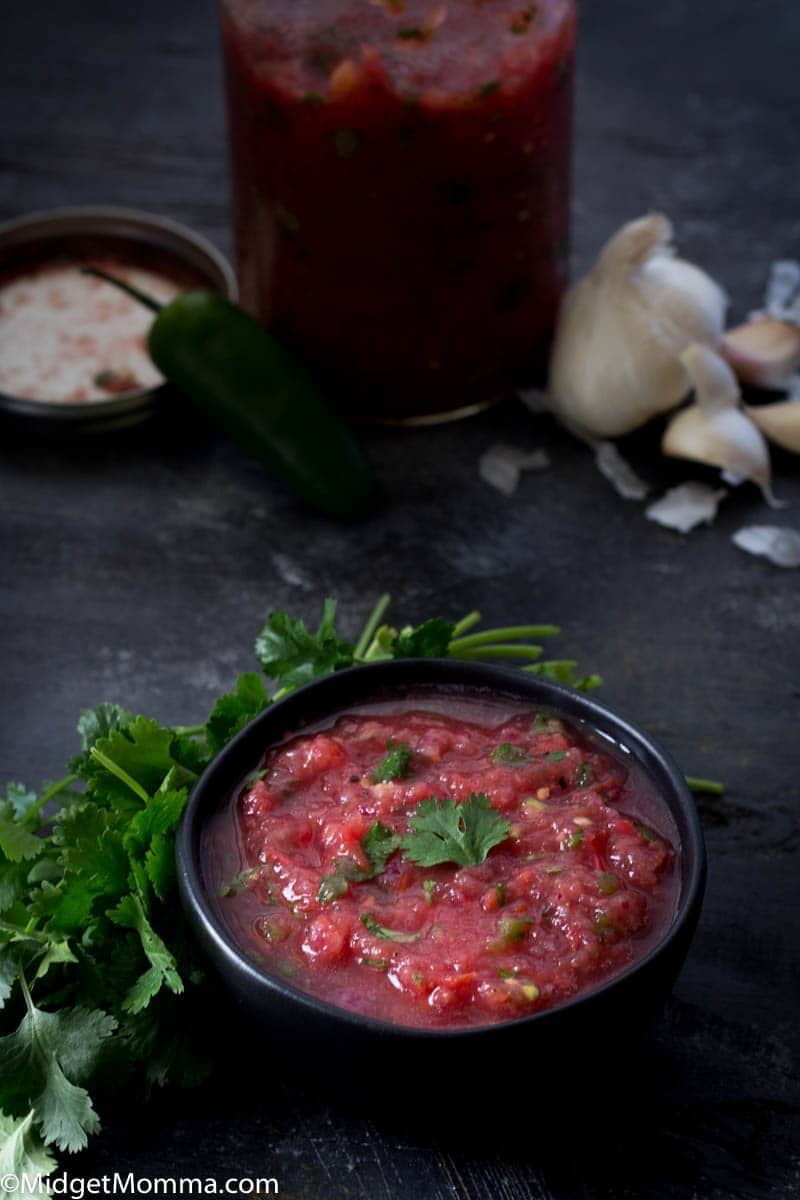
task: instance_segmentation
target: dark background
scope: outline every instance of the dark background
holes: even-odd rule
[[[510,406],[463,425],[419,433],[373,432],[365,440],[392,502],[359,527],[341,527],[309,515],[226,442],[190,418],[176,434],[155,422],[130,435],[47,442],[0,427],[3,549],[0,594],[3,655],[2,776],[30,781],[59,774],[74,745],[73,722],[80,707],[110,698],[172,722],[194,722],[251,658],[252,639],[268,609],[285,606],[312,620],[325,592],[339,596],[344,632],[354,633],[379,589],[391,590],[401,620],[481,609],[490,622],[557,619],[565,629],[559,647],[607,678],[603,696],[662,738],[689,772],[725,778],[726,798],[701,801],[710,855],[710,886],[697,939],[669,1006],[630,1079],[617,1079],[610,1112],[603,1080],[581,1078],[579,1052],[565,1047],[563,1073],[576,1082],[562,1142],[537,1138],[537,1111],[547,1106],[547,1083],[528,1062],[518,1084],[503,1064],[452,1103],[479,1104],[485,1094],[523,1097],[531,1112],[529,1135],[502,1148],[451,1143],[429,1126],[408,1131],[351,1116],[294,1080],[270,1080],[258,1105],[212,1090],[187,1110],[179,1100],[148,1115],[115,1115],[76,1168],[87,1173],[133,1169],[140,1173],[276,1175],[291,1197],[447,1198],[700,1197],[704,1200],[800,1197],[796,1072],[798,989],[797,850],[800,576],[739,553],[728,536],[745,522],[798,524],[797,462],[778,456],[776,491],[793,505],[775,518],[748,487],[728,499],[716,525],[684,539],[645,522],[641,508],[615,497],[583,451],[549,424]],[[574,268],[585,269],[602,240],[625,220],[657,207],[674,219],[682,251],[714,273],[731,293],[734,318],[758,304],[770,261],[800,248],[800,7],[785,0],[615,0],[583,5],[578,95]],[[5,0],[0,48],[0,218],[62,204],[123,203],[183,219],[229,250],[225,138],[215,11],[211,0],[141,0],[133,6],[100,0]],[[554,467],[526,480],[510,502],[477,480],[477,457],[495,439],[549,448]],[[655,487],[702,476],[702,471],[659,461],[646,437],[628,449]]]

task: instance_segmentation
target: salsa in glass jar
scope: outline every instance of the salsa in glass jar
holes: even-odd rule
[[[575,9],[573,0],[450,0],[221,0],[227,76],[238,268],[242,303],[318,371],[342,409],[359,420],[428,419],[482,407],[510,384],[535,382],[542,372],[567,269]]]

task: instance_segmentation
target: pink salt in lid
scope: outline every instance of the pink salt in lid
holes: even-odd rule
[[[140,304],[81,271],[90,264],[112,272],[164,303],[185,290],[216,290],[235,301],[236,280],[226,259],[211,243],[188,228],[166,218],[118,207],[60,209],[0,224],[0,411],[34,422],[39,420],[96,429],[139,421],[165,393],[165,382],[149,358],[145,340],[154,316]]]

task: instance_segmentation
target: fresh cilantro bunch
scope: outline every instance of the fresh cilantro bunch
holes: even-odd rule
[[[78,725],[80,748],[64,778],[35,792],[12,782],[0,802],[0,1173],[43,1174],[55,1167],[52,1150],[79,1151],[101,1126],[92,1096],[108,1078],[161,1086],[171,1080],[194,1084],[208,1071],[201,1033],[207,982],[177,898],[174,856],[174,835],[193,784],[217,752],[274,699],[315,678],[358,663],[413,656],[511,660],[527,670],[587,689],[600,682],[596,676],[578,680],[571,660],[541,660],[542,647],[530,641],[558,633],[555,626],[521,626],[473,632],[481,617],[473,612],[455,624],[439,618],[399,629],[382,623],[390,597],[380,598],[354,645],[339,636],[335,628],[336,602],[327,599],[316,633],[281,611],[272,614],[258,637],[255,651],[265,674],[244,673],[200,725],[168,727],[107,702],[83,714]],[[506,836],[505,823],[476,796],[455,812],[433,800],[418,814],[406,852],[417,861],[470,861]],[[378,826],[364,851],[370,868],[361,877],[379,872],[398,845],[390,831]],[[408,766],[403,748],[393,747],[383,774],[397,778]],[[334,895],[351,877],[344,872],[328,881]]]

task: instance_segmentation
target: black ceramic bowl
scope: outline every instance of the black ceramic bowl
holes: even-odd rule
[[[455,660],[407,659],[361,666],[316,680],[267,709],[232,740],[202,775],[191,796],[177,839],[178,882],[189,921],[225,984],[251,1016],[273,1029],[369,1050],[380,1038],[382,1049],[393,1043],[405,1053],[415,1045],[431,1048],[431,1043],[499,1049],[501,1044],[574,1045],[591,1042],[593,1031],[606,1040],[626,1035],[665,1000],[686,955],[699,916],[705,880],[706,859],[703,835],[694,802],[677,764],[648,735],[594,699],[532,675],[510,669]],[[434,1030],[393,1024],[350,1012],[301,991],[284,978],[255,963],[240,948],[216,911],[204,873],[203,839],[209,818],[260,760],[266,749],[286,736],[352,705],[425,690],[463,692],[547,706],[612,742],[622,756],[630,755],[649,779],[677,831],[679,892],[674,920],[660,941],[646,956],[595,989],[551,1009],[505,1023]]]

